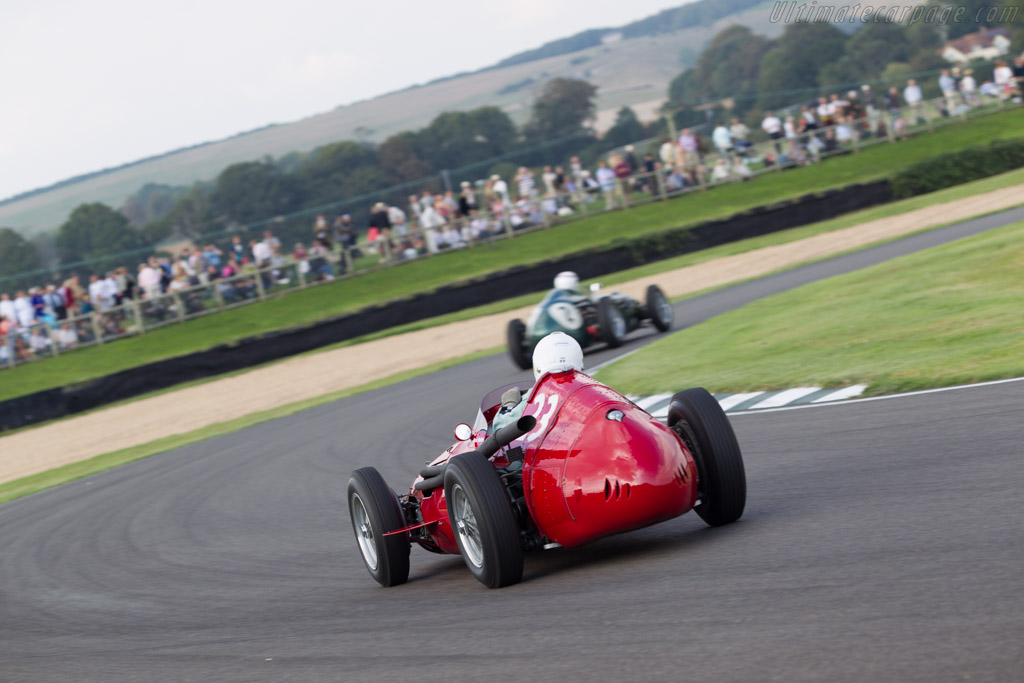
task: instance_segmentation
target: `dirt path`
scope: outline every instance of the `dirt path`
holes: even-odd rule
[[[0,438],[0,482],[9,481],[96,456],[362,384],[502,344],[508,319],[528,316],[530,307],[389,337],[367,343],[285,360],[264,368],[61,421]],[[658,283],[671,298],[760,275],[923,229],[961,220],[1020,204],[1024,190],[1020,185],[938,205],[785,244],[755,250],[617,285],[615,290],[642,298],[648,284]]]

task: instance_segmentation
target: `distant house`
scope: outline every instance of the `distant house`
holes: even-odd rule
[[[979,31],[962,36],[946,43],[940,50],[940,54],[949,63],[962,63],[975,59],[991,60],[1007,53],[1011,44],[1010,32],[1004,28],[989,29],[982,27]]]
[[[623,40],[623,36],[622,32],[611,32],[604,34],[601,38],[601,42],[605,45],[613,43],[619,42]]]

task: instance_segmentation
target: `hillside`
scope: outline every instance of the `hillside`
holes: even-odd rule
[[[396,132],[422,127],[441,111],[470,109],[484,105],[499,105],[518,122],[525,119],[536,91],[551,77],[585,78],[598,86],[598,128],[609,127],[616,110],[625,105],[633,106],[642,117],[648,116],[664,100],[668,83],[687,65],[680,55],[695,57],[718,30],[736,22],[773,38],[781,32],[782,25],[769,23],[770,2],[753,9],[724,17],[708,25],[620,40],[563,54],[457,76],[348,105],[295,122],[270,127],[136,163],[0,205],[0,226],[12,227],[30,235],[56,228],[77,205],[95,200],[116,207],[147,182],[182,185],[215,177],[223,168],[235,162],[280,156],[292,151],[306,151],[332,141],[357,138],[379,141]]]

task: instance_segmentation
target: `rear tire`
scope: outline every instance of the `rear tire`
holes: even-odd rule
[[[673,310],[664,293],[657,285],[651,285],[647,288],[646,297],[646,311],[647,315],[656,329],[662,332],[669,330],[672,324],[674,316]]]
[[[405,527],[405,521],[396,495],[387,485],[380,473],[372,466],[354,471],[348,483],[348,500],[353,529],[364,563],[372,577],[383,586],[389,587],[402,584],[408,581],[410,545],[409,539],[404,535],[386,536],[382,534]]]
[[[698,467],[698,485],[700,505],[696,507],[696,512],[709,526],[717,526],[736,521],[743,513],[746,497],[745,471],[739,446],[728,418],[712,395],[702,388],[693,388],[675,394],[671,400],[668,417],[668,426],[677,432],[691,448]]]
[[[522,579],[523,565],[523,553],[518,524],[505,488],[490,462],[478,453],[470,452],[450,458],[445,475],[445,494],[449,517],[462,556],[468,568],[481,583],[491,588],[499,588],[517,583]]]
[[[627,326],[625,318],[620,308],[607,296],[598,301],[598,322],[601,338],[610,348],[620,347],[627,331]]]
[[[521,369],[526,370],[532,368],[532,359],[528,357],[525,346],[525,338],[526,328],[524,323],[519,319],[514,319],[508,323],[507,334],[507,340],[509,353],[515,365]]]

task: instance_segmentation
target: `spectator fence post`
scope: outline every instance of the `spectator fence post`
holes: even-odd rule
[[[934,117],[930,117],[927,115],[926,108],[922,106],[921,110],[924,117],[926,121],[927,128],[929,132],[934,132],[935,127],[934,122]]]
[[[860,152],[859,139],[859,132],[855,128],[851,132],[851,141],[852,149],[853,153],[857,154]]]
[[[577,190],[575,199],[576,197],[579,202],[583,216],[587,216],[589,212],[587,207],[588,202],[586,201],[588,197],[586,192]],[[570,194],[567,196],[572,197],[572,195]]]
[[[502,219],[505,226],[506,234],[509,239],[512,239],[514,236],[514,230],[509,217],[509,209],[506,207],[502,212]]]
[[[346,275],[354,275],[353,265],[353,261],[350,249],[346,247],[342,252],[344,266]]]
[[[212,289],[216,304],[217,309],[224,309],[225,305],[223,294],[219,285],[218,281],[214,281],[209,285]]]
[[[177,316],[179,322],[184,321],[185,317],[185,314],[183,302],[177,290],[172,290],[172,296],[175,303],[175,307]]]
[[[891,111],[887,114],[888,118],[888,122],[886,128],[887,137],[889,142],[893,144],[896,140],[895,133],[895,124],[896,120]]]
[[[306,288],[307,286],[305,275],[302,271],[302,265],[303,261],[295,261],[294,264],[295,269],[300,288]],[[327,255],[326,260],[329,262],[336,255],[332,252]]]
[[[50,342],[51,355],[55,357],[59,356],[58,341],[54,339],[53,330],[50,326],[45,326],[46,335]]]
[[[134,298],[129,299],[129,306],[132,312],[137,330],[140,334],[145,332],[143,318],[141,314],[138,300]]]
[[[14,339],[14,332],[12,331],[11,333],[7,334],[3,342],[7,349],[6,364],[7,362],[8,367],[13,367],[16,365],[17,361],[15,354]]]
[[[99,323],[99,315],[94,311],[90,316],[90,321],[96,341],[99,345],[104,343],[102,329]]]
[[[668,197],[664,174],[656,170],[655,173],[655,177],[658,189],[658,193],[663,201],[667,201]]]
[[[545,229],[550,228],[552,224],[551,218],[544,206],[544,200],[541,200],[538,204],[540,212],[542,217],[542,221]]]
[[[382,255],[383,255],[384,264],[389,266],[393,264],[391,248],[389,236],[382,236],[378,239],[383,243]]]
[[[266,293],[263,280],[263,272],[257,265],[255,272],[254,280],[257,288],[258,297],[261,301],[266,299]],[[177,295],[174,296],[177,300]]]

